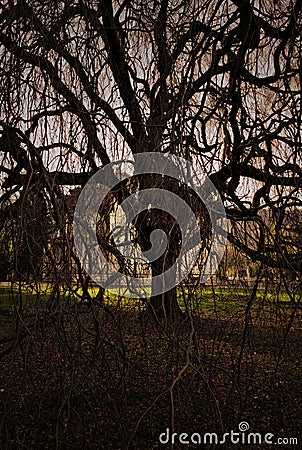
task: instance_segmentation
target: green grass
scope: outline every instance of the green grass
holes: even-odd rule
[[[190,295],[188,288],[184,288],[178,291],[178,298],[179,304],[182,310],[188,309],[197,313],[216,314],[229,317],[243,313],[251,297],[251,291],[242,289],[222,289],[200,288]],[[6,287],[0,286],[0,313],[12,312],[20,307],[20,298],[22,301],[22,309],[30,309],[35,306],[38,302],[44,302],[48,300],[52,292],[50,287],[41,286],[37,289],[33,287],[23,286]],[[285,292],[279,292],[259,290],[251,305],[251,311],[254,312],[265,309],[269,309],[275,306],[281,307],[287,309],[297,305],[301,309],[300,296],[295,295],[294,300]],[[116,291],[105,291],[105,303],[110,306],[118,306],[126,309],[139,310],[145,307],[146,300],[118,296]],[[73,291],[61,291],[62,301],[72,300],[76,302],[80,301],[82,294],[82,289],[77,289]],[[93,298],[97,293],[99,289],[95,287],[88,290],[90,294]]]
[[[50,293],[49,289],[40,287],[38,291],[32,288],[22,286],[21,288],[15,287],[6,287],[0,286],[0,313],[10,312],[16,309],[19,309],[22,301],[22,308],[28,309],[34,305],[38,301],[45,301],[48,297]]]

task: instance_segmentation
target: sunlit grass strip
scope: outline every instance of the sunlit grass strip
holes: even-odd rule
[[[245,289],[217,288],[213,289],[206,287],[199,288],[193,291],[185,287],[178,290],[178,299],[180,307],[183,311],[187,310],[195,312],[212,313],[218,313],[224,315],[230,315],[239,313],[244,311],[250,298],[251,290]],[[40,302],[48,301],[53,292],[53,288],[49,285],[30,286],[28,285],[13,285],[12,287],[6,286],[0,286],[0,309],[2,312],[12,310],[18,305],[18,301],[21,293],[22,297],[23,308],[28,308]],[[286,292],[282,292],[258,290],[255,298],[251,306],[251,310],[255,312],[274,307],[290,308],[295,307],[302,308],[301,298],[301,294],[295,294],[291,296]],[[141,310],[145,308],[146,304],[149,300],[150,292],[144,291],[146,295],[146,299],[138,299],[129,298],[124,295],[128,292],[123,291],[124,296],[119,295],[121,291],[119,289],[104,292],[104,303],[108,306],[134,310]],[[83,295],[83,290],[80,288],[71,290],[60,288],[60,294],[63,301],[68,301],[80,303]],[[91,287],[88,291],[91,297],[95,298],[99,290],[99,287]]]

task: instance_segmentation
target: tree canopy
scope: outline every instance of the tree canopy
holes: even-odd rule
[[[48,197],[55,220],[61,222],[57,199],[62,198],[62,186],[82,186],[100,168],[112,161],[129,157],[142,152],[161,152],[185,157],[206,172],[220,193],[233,226],[228,239],[251,258],[271,267],[290,270],[301,276],[301,258],[298,252],[289,252],[282,244],[283,234],[274,232],[264,224],[260,212],[268,207],[272,212],[271,219],[275,231],[280,228],[291,210],[301,206],[301,16],[301,2],[289,0],[269,1],[234,0],[124,1],[20,1],[2,1],[0,18],[1,102],[1,138],[3,196],[5,202],[12,195],[22,195],[34,184]],[[242,230],[246,222],[251,222],[258,228],[258,237],[248,240]]]

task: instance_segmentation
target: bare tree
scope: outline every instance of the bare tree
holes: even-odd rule
[[[167,425],[171,433],[196,428],[206,431],[236,431],[241,420],[254,432],[294,435],[301,426],[300,375],[301,343],[301,68],[301,0],[1,0],[0,5],[0,148],[1,156],[0,265],[3,280],[12,281],[10,288],[0,285],[0,366],[0,432],[3,449],[22,448],[152,448]],[[115,160],[135,160],[140,154],[158,152],[190,161],[198,174],[206,173],[219,192],[229,220],[227,253],[220,271],[228,287],[228,270],[237,283],[234,291],[197,286],[194,273],[176,289],[139,301],[110,296],[103,288],[96,292],[75,253],[72,237],[72,219],[78,195],[97,171]],[[115,244],[110,220],[118,205],[135,192],[152,187],[173,192],[193,209],[201,234],[205,257],[212,239],[209,215],[190,187],[156,175],[127,177],[102,201],[97,222],[99,244],[104,254],[121,272],[133,274],[136,270]],[[153,276],[166,271],[177,259],[182,243],[178,223],[172,216],[153,207],[134,217],[132,242],[144,251],[150,250],[152,232],[160,227],[168,236],[168,245],[161,258],[141,268]],[[238,290],[245,268],[250,267],[251,282],[248,290]],[[145,304],[156,314],[153,321],[145,311]]]
[[[92,174],[111,161],[140,153],[157,151],[183,156],[207,172],[223,199],[229,217],[233,224],[252,222],[259,227],[258,239],[251,246],[243,233],[230,233],[229,240],[253,259],[272,267],[290,270],[301,277],[301,259],[296,252],[287,252],[287,246],[280,243],[281,235],[267,229],[259,213],[266,208],[270,208],[275,229],[280,229],[285,215],[293,208],[301,207],[301,108],[300,104],[301,60],[301,5],[299,1],[259,2],[231,0],[161,2],[117,1],[28,2],[21,0],[16,2],[4,1],[1,7],[1,142],[4,203],[13,195],[24,196],[28,189],[37,186],[47,200],[54,220],[64,235],[66,219],[62,218],[63,186],[83,186]],[[154,214],[147,228],[145,215],[136,224],[141,244],[148,239],[153,229],[158,227],[158,219]],[[176,304],[176,289],[150,301],[156,309],[171,309],[167,304]],[[177,248],[170,248],[170,257],[169,265],[174,260]],[[167,230],[175,229],[167,218]],[[165,270],[162,265],[152,270]],[[171,241],[178,242],[176,234]]]

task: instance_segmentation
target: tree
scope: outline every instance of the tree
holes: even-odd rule
[[[4,187],[4,201],[18,191],[22,197],[32,183],[39,183],[41,194],[50,199],[54,219],[63,230],[64,222],[58,204],[63,195],[63,186],[82,186],[99,168],[113,160],[129,157],[138,153],[156,151],[183,156],[207,172],[220,193],[232,224],[254,222],[260,231],[255,246],[249,246],[243,233],[229,233],[229,240],[251,258],[271,267],[290,270],[301,278],[301,262],[295,253],[285,251],[272,236],[272,245],[266,246],[262,235],[269,233],[261,218],[260,211],[266,208],[272,209],[275,225],[279,223],[279,212],[294,206],[301,207],[301,107],[300,103],[301,75],[301,1],[255,2],[251,0],[215,0],[194,2],[188,0],[152,2],[103,0],[99,2],[76,0],[70,2],[21,0],[13,2],[7,0],[2,3],[0,18],[1,70],[1,151],[3,155],[2,170],[5,175]],[[140,242],[146,241],[159,220],[155,213],[151,219],[144,215],[136,224]],[[168,305],[176,302],[176,290],[152,301],[158,312],[171,309]],[[174,223],[166,220],[166,230],[173,230]],[[170,247],[171,263],[177,249]],[[172,240],[177,241],[177,231]],[[163,266],[154,270],[166,270]]]
[[[33,185],[18,198],[11,198],[10,201],[2,205],[1,216],[1,251],[2,255],[1,262],[1,279],[20,280],[27,281],[32,280],[41,281],[44,268],[44,255],[47,250],[48,240],[51,234],[51,225],[48,221],[48,207],[43,196],[40,191],[38,186]]]

